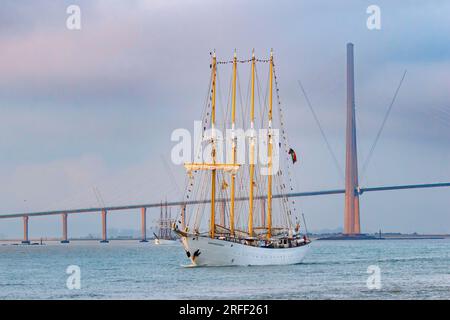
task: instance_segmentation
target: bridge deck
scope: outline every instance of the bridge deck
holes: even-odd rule
[[[63,213],[70,214],[96,212],[102,212],[102,210],[111,211],[126,210],[142,208],[152,208],[161,206],[161,203],[148,203],[146,204],[140,204],[116,206],[72,209],[65,209],[48,211],[34,212],[27,212],[7,214],[1,214],[0,219],[11,218],[15,218],[27,216],[35,216],[58,215]],[[360,188],[358,193],[362,194],[366,192],[412,189],[427,188],[450,187],[450,182],[444,183],[416,184],[408,185],[386,186],[376,187]],[[280,194],[273,195],[273,198],[280,198],[286,196],[289,198],[325,195],[341,194],[345,193],[345,189],[333,189],[331,190],[311,191],[307,192],[289,193],[284,195]],[[211,202],[208,198],[204,200],[182,201],[175,201],[166,203],[169,206],[177,206],[198,204]],[[244,201],[248,200],[248,197],[235,198],[235,201]],[[216,202],[230,201],[228,199],[217,199]],[[260,196],[255,199],[260,199],[267,198],[267,196]]]

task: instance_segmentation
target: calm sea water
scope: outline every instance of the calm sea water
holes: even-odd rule
[[[156,246],[150,243],[142,244],[135,242],[113,242],[109,244],[74,242],[68,245],[52,244],[41,246],[0,246],[0,298],[5,299],[346,299],[450,299],[450,239],[444,240],[327,241],[315,241],[303,264],[290,266],[185,268],[180,265],[189,264],[181,246]],[[66,268],[70,265],[78,265],[81,270],[81,290],[69,290],[66,286]],[[368,290],[366,283],[368,277],[367,268],[371,265],[377,265],[381,272],[381,290]]]

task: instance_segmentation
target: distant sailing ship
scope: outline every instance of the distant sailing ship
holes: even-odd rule
[[[171,226],[174,221],[171,217],[171,212],[168,208],[167,204],[161,204],[160,217],[158,221],[158,235],[155,233],[153,233],[155,237],[154,242],[156,245],[173,244],[177,244],[177,239],[175,235],[172,231]],[[163,209],[164,206],[164,211]]]
[[[203,141],[208,141],[211,146],[210,161],[184,163],[189,177],[186,190],[186,201],[191,201],[190,212],[186,214],[184,206],[182,211],[181,220],[173,224],[173,230],[180,236],[187,255],[193,266],[264,265],[275,265],[296,264],[302,261],[309,247],[310,241],[307,236],[300,231],[300,218],[295,211],[295,203],[285,195],[293,187],[284,180],[289,179],[290,167],[297,159],[295,152],[288,144],[284,126],[277,79],[274,68],[273,51],[267,60],[256,59],[253,51],[252,58],[247,60],[238,60],[235,52],[233,61],[217,61],[215,51],[212,55],[210,87],[203,116]],[[216,111],[217,107],[216,99],[219,65],[233,65],[230,77],[229,103],[224,108],[222,125],[218,124]],[[239,125],[245,130],[250,128],[249,145],[249,164],[244,167],[237,160],[238,143],[236,134],[237,114],[242,115]],[[248,97],[250,101],[242,102],[242,91],[240,91],[241,109],[236,111],[238,78],[237,63],[251,65]],[[268,158],[266,166],[268,174],[262,175],[260,170],[261,164],[256,164],[255,157],[256,136],[253,132],[258,128],[266,128],[266,144],[264,150]],[[226,139],[217,136],[214,130],[218,128],[225,128],[226,123],[231,124],[231,160],[221,161],[217,156],[218,144]],[[266,100],[258,99],[262,107],[255,110],[255,85],[260,95],[259,80],[256,68],[257,63],[269,64]],[[276,93],[280,128],[276,131],[281,133],[280,141],[275,141],[273,122],[273,92],[275,88]],[[285,156],[285,167],[278,164],[274,171],[274,151]],[[278,194],[277,198],[273,200],[272,193],[274,186]],[[210,202],[194,201],[204,199],[210,194]],[[220,218],[216,217],[217,208],[220,212]],[[207,128],[210,128],[211,134],[207,135]],[[275,209],[275,201],[278,205]]]

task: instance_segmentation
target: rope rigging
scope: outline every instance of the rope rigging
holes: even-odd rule
[[[274,175],[274,187],[283,197],[274,201],[280,204],[279,221],[275,222],[280,226],[292,227],[292,213],[296,211],[294,202],[287,198],[288,188],[292,191],[291,169],[289,165],[290,157],[289,152],[290,148],[287,139],[281,107],[277,77],[272,59],[258,59],[254,58],[245,60],[236,60],[236,63],[246,64],[255,62],[254,69],[255,74],[256,96],[254,100],[258,106],[255,111],[255,129],[263,129],[267,123],[268,109],[268,101],[269,83],[263,88],[256,66],[256,62],[261,63],[272,63],[273,80],[275,84],[274,89],[277,101],[281,133],[280,147],[285,149],[286,175],[281,174],[284,168]],[[212,110],[213,94],[212,86],[215,85],[217,95],[216,108],[219,112],[223,126],[217,126],[224,129],[229,121],[231,89],[230,85],[224,102],[220,83],[221,83],[217,66],[232,64],[234,60],[224,61],[213,60],[215,68],[215,84],[212,83],[212,74],[208,87],[208,92],[202,117],[202,139],[206,138],[205,133],[210,125],[210,118]],[[211,186],[208,180],[208,175],[204,169],[199,171],[192,171],[186,184],[185,200],[187,201],[199,198],[206,199]],[[236,93],[239,99],[242,116],[240,121],[243,131],[248,130],[250,123],[250,76],[246,102],[243,101],[240,79],[236,69],[236,75],[238,86]],[[264,234],[268,230],[264,230],[266,219],[265,213],[266,209],[265,199],[253,202],[253,222],[260,235]],[[236,204],[234,225],[237,232],[245,234],[246,215],[249,211],[249,202],[243,201]],[[202,226],[211,225],[211,221],[205,223],[203,217],[209,210],[207,203],[200,205],[189,214],[186,220],[188,224],[194,214],[194,231],[199,232]],[[250,180],[248,170],[240,170],[236,176],[236,182],[238,197],[248,197]],[[220,171],[216,176],[215,182],[219,185],[217,194],[218,198],[229,199],[228,186],[228,176]],[[268,192],[266,180],[262,175],[256,174],[252,183],[254,188],[254,197],[260,198]],[[230,208],[228,203],[219,202],[220,210],[220,222],[217,226],[221,230],[226,227],[225,223],[229,217]],[[260,170],[264,164],[255,161],[254,170]],[[208,140],[208,143],[224,142],[215,138]],[[202,151],[202,146],[198,146],[199,150],[195,150],[195,157]],[[271,228],[278,229],[275,223]],[[263,148],[264,141],[258,148]],[[290,181],[284,182],[285,176]],[[211,219],[216,217],[211,213]],[[271,75],[269,71],[268,83]],[[294,213],[295,220],[299,220]],[[212,63],[209,68],[214,68]]]
[[[289,156],[290,145],[288,139],[285,127],[284,126],[284,119],[282,109],[282,105],[280,97],[280,92],[276,70],[275,64],[274,62],[273,68],[276,98],[278,108],[279,116],[279,121],[280,125],[282,142],[284,146],[284,151],[286,161],[285,162],[287,169],[289,184],[289,188],[292,192],[293,188],[292,181],[292,175],[293,177]],[[286,211],[290,217],[292,214],[291,204],[294,212],[294,217],[298,223],[299,219],[296,210],[296,204],[295,200],[290,201],[286,195],[283,198],[283,200],[286,205]],[[283,191],[286,189],[285,184],[286,183],[282,183],[283,179],[282,174],[281,168],[278,173],[279,178],[281,181],[280,185],[282,189],[284,194],[287,192]],[[292,226],[292,221],[288,218],[289,226]]]

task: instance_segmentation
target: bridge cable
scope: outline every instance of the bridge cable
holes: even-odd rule
[[[399,91],[401,87],[407,72],[407,70],[405,70],[398,85],[390,104],[385,115],[381,125],[378,131],[375,139],[371,147],[368,155],[363,165],[361,177],[364,177],[365,174],[369,163],[373,154],[375,148],[378,142],[382,132],[396,100]]]
[[[300,80],[298,80],[298,83],[307,104],[310,110],[311,111],[315,121],[326,144],[327,148],[329,152],[332,157],[335,166],[338,171],[343,182],[344,180],[344,174],[342,168],[339,163],[335,154],[329,142],[321,124],[317,116],[306,92]]]

